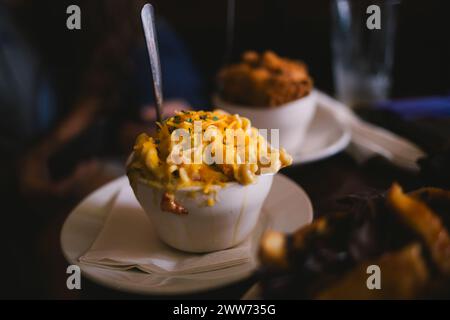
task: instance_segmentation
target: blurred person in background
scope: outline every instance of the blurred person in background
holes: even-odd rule
[[[23,220],[22,212],[33,219],[18,233],[4,235],[7,244],[6,257],[10,254],[13,261],[25,259],[22,249],[25,250],[40,219],[53,210],[56,203],[66,204],[67,199],[78,199],[102,184],[123,173],[123,162],[137,134],[153,129],[155,117],[150,68],[140,18],[140,11],[145,1],[100,0],[92,1],[9,0],[0,2],[0,136],[1,162],[0,191],[5,198],[8,217],[13,231]],[[202,83],[185,47],[164,19],[157,19],[158,36],[163,76],[166,114],[204,103]],[[66,8],[74,3],[81,8],[81,30],[68,30],[66,26]],[[24,268],[22,263],[10,264],[11,269]],[[28,238],[16,241],[20,233],[26,233]],[[103,159],[120,159],[116,162]]]
[[[150,70],[140,22],[140,10],[145,1],[125,1],[115,0],[79,1],[82,17],[82,30],[70,30],[66,28],[66,9],[73,1],[10,1],[1,5],[0,44],[0,54],[1,148],[11,157],[21,156],[19,179],[21,189],[26,195],[59,196],[80,191],[80,183],[99,169],[95,162],[89,161],[90,155],[99,156],[114,152],[127,150],[136,133],[143,130],[142,123],[148,129],[154,116],[152,89]],[[173,110],[171,104],[180,109],[190,104],[202,103],[201,82],[183,45],[164,20],[159,20],[158,27],[165,93],[169,111]]]

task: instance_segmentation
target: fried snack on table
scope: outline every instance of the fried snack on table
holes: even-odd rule
[[[397,184],[386,193],[353,194],[340,201],[346,207],[315,220],[310,225],[303,227],[289,235],[270,231],[261,241],[260,258],[263,266],[261,270],[261,285],[264,297],[271,299],[286,298],[290,299],[303,298],[342,299],[350,298],[367,299],[400,299],[437,297],[438,298],[450,298],[450,276],[448,272],[448,266],[450,262],[448,232],[450,225],[450,191],[433,188],[423,188],[405,195]],[[382,277],[382,290],[367,290],[366,281],[369,276],[365,268],[371,264],[377,264],[381,267]]]
[[[320,293],[316,298],[321,299],[410,299],[416,297],[419,292],[423,289],[428,279],[428,271],[423,257],[422,257],[420,244],[415,243],[396,252],[388,253],[377,259],[367,262],[363,262],[354,269],[344,276],[336,283]],[[380,289],[368,289],[367,282],[369,275],[366,268],[371,265],[375,265],[379,266],[381,280]]]
[[[286,236],[282,233],[270,230],[262,236],[260,244],[259,255],[260,261],[266,265],[276,268],[284,269],[288,267],[290,262],[289,261]],[[310,224],[296,231],[291,237],[291,246],[290,250],[296,250],[298,251],[304,248],[306,244],[305,238],[309,236],[313,233],[322,233],[326,226],[326,220],[319,218]]]
[[[447,231],[443,225],[440,218],[423,202],[414,198],[404,193],[398,184],[394,184],[388,192],[387,199],[388,204],[396,213],[400,215],[409,226],[423,238],[439,271],[446,275],[450,275],[450,237]]]
[[[302,62],[280,57],[271,51],[267,51],[261,54],[251,51],[243,53],[241,62],[224,67],[218,74],[218,80],[222,98],[229,102],[248,106],[275,107],[301,98],[309,94],[313,87],[313,82],[308,72],[307,66]]]
[[[425,188],[421,188],[419,189],[409,193],[410,196],[423,201],[427,203],[434,200],[440,200],[448,202],[450,205],[450,191],[432,187],[427,187]]]
[[[439,216],[446,229],[449,231],[450,229],[450,191],[437,188],[428,187],[422,188],[408,194],[415,198],[422,201]]]
[[[259,258],[261,262],[268,266],[279,268],[287,268],[289,263],[287,256],[287,249],[286,238],[284,234],[280,232],[269,230],[264,233],[261,239],[259,251]]]

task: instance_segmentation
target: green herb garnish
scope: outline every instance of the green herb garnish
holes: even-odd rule
[[[174,122],[176,123],[180,123],[181,120],[180,116],[174,116]]]

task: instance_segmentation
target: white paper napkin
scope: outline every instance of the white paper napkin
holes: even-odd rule
[[[419,171],[417,160],[426,155],[420,148],[410,141],[387,130],[369,123],[361,119],[347,106],[322,92],[317,91],[317,95],[318,103],[329,110],[335,113],[342,122],[350,127],[352,134],[352,143],[348,149],[351,155],[359,162],[364,162],[375,154],[381,155],[399,167],[413,171]]]
[[[220,251],[203,254],[196,254],[186,253],[169,247],[158,238],[150,220],[138,203],[130,187],[126,186],[122,188],[106,220],[103,228],[89,250],[78,259],[83,263],[118,270],[127,270],[133,268],[137,268],[145,272],[171,275],[190,274],[222,269],[245,263],[254,263],[252,251],[261,228],[255,231],[252,236],[236,247]]]

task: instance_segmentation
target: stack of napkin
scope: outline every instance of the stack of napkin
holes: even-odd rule
[[[249,238],[237,246],[226,250],[202,254],[186,253],[170,247],[159,240],[150,220],[140,206],[129,186],[124,186],[120,191],[101,231],[89,250],[79,258],[81,263],[117,270],[126,270],[135,268],[148,273],[170,275],[191,274],[222,269],[246,263],[254,264],[254,251],[256,247],[256,242],[262,230],[262,222]]]

